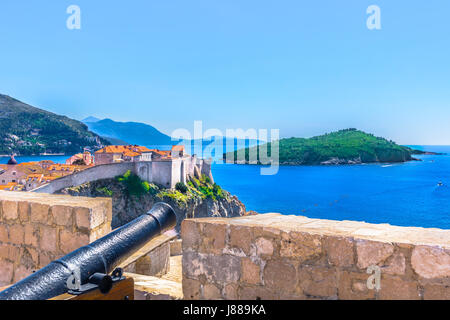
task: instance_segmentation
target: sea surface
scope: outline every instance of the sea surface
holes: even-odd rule
[[[269,176],[260,175],[260,165],[213,164],[213,175],[215,180],[221,187],[235,195],[245,204],[248,210],[253,210],[260,213],[277,212],[284,214],[336,220],[353,220],[374,223],[386,223],[403,226],[432,227],[446,229],[450,229],[450,146],[413,146],[424,150],[445,153],[447,155],[433,155],[415,156],[423,160],[397,164],[374,164],[331,166],[281,166],[277,175]],[[41,156],[37,157],[16,157],[19,162],[35,161],[49,159],[59,163],[64,163],[68,156]],[[0,158],[0,163],[6,163],[9,158]]]
[[[269,176],[260,176],[260,166],[248,165],[219,164],[213,165],[213,175],[216,183],[238,197],[246,205],[247,209],[261,213],[276,212],[289,215],[300,215],[309,217],[336,220],[353,220],[374,223],[386,223],[402,226],[432,227],[450,229],[450,146],[422,146],[421,149],[429,151],[448,153],[448,155],[433,155],[415,156],[423,160],[397,164],[374,164],[331,166],[281,166],[277,175]],[[437,185],[442,182],[442,186]]]

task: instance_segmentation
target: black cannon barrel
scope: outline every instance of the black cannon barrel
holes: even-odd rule
[[[89,277],[97,273],[109,274],[116,267],[140,248],[152,238],[176,226],[176,216],[171,206],[165,203],[157,203],[148,213],[115,230],[104,237],[86,246],[82,247],[55,261],[0,293],[0,300],[46,300],[68,292],[67,281],[74,273],[78,273],[82,285],[88,282]]]

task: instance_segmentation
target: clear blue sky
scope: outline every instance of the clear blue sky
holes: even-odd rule
[[[206,128],[279,128],[282,137],[310,136],[341,128],[354,127],[389,138],[403,144],[450,144],[450,2],[446,0],[345,1],[253,0],[131,0],[127,1],[85,0],[1,0],[0,5],[0,91],[36,106],[78,119],[91,115],[121,121],[138,121],[148,123],[169,134],[176,128],[192,129],[194,120],[202,120]],[[71,3],[81,7],[81,30],[67,30],[66,25],[66,9]],[[381,8],[381,30],[368,30],[366,26],[366,8],[374,3]]]

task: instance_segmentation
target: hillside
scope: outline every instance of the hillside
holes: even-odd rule
[[[58,153],[73,154],[82,151],[84,147],[96,148],[109,143],[97,135],[88,131],[88,127],[84,124],[78,121],[43,110],[33,107],[11,97],[0,94],[0,154],[7,154],[16,153],[19,155],[30,155],[44,153]]]
[[[133,144],[149,146],[156,145],[172,145],[171,137],[162,133],[152,126],[143,123],[133,122],[117,122],[110,119],[105,119],[100,121],[90,122],[84,122],[90,130],[103,137],[109,140],[116,141],[118,140]]]
[[[362,163],[387,162],[402,162],[415,160],[412,155],[420,152],[407,147],[401,146],[392,141],[382,138],[354,129],[347,129],[318,136],[307,139],[303,138],[295,138],[281,139],[279,142],[279,163],[289,165],[351,164]],[[249,148],[245,149],[246,157],[248,163]],[[270,143],[268,149],[270,153]],[[234,154],[236,161],[236,151]]]

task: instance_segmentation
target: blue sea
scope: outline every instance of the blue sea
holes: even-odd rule
[[[277,175],[271,176],[260,176],[260,166],[249,165],[213,164],[213,175],[217,183],[240,199],[246,206],[248,210],[253,210],[261,213],[274,212],[285,214],[337,220],[353,220],[374,223],[386,223],[402,226],[432,227],[450,229],[450,146],[414,146],[423,150],[446,153],[446,155],[433,155],[415,156],[423,160],[397,164],[375,164],[332,166],[281,166]],[[37,157],[16,157],[19,162],[35,161],[49,159],[59,163],[64,163],[68,156],[41,156]],[[9,158],[0,158],[0,163],[6,163]],[[437,185],[442,182],[442,186]]]
[[[217,183],[240,199],[248,209],[262,213],[275,212],[286,214],[336,220],[353,220],[374,223],[386,223],[402,226],[432,227],[450,229],[450,146],[424,146],[420,148],[429,151],[448,153],[448,155],[433,155],[415,156],[423,160],[397,164],[376,164],[329,166],[281,166],[277,175],[269,176],[260,176],[260,166],[246,165],[219,164],[213,165],[213,175]],[[443,186],[437,186],[440,181]]]

